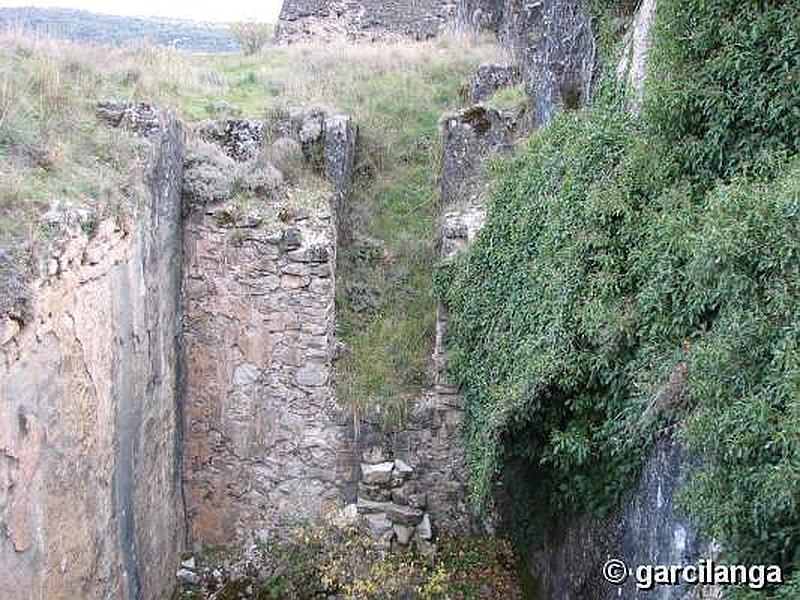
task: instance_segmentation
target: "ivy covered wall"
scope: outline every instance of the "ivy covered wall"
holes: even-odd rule
[[[513,158],[493,165],[494,190],[487,224],[469,251],[438,271],[439,293],[450,309],[451,371],[462,386],[467,413],[466,432],[474,505],[484,508],[494,497],[498,481],[506,480],[505,492],[528,504],[527,539],[541,538],[556,514],[604,513],[618,504],[637,476],[655,439],[672,429],[697,461],[681,494],[681,505],[707,538],[721,541],[727,561],[781,565],[792,582],[773,592],[774,597],[791,598],[800,593],[800,203],[800,92],[800,5],[792,1],[662,0],[659,5],[642,117],[632,118],[625,109],[625,93],[609,75],[602,80],[593,105],[579,112],[562,112]],[[521,459],[536,468],[535,486],[515,478],[502,476]],[[615,9],[608,4],[597,9],[601,21]]]

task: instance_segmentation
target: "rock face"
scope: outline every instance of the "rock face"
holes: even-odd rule
[[[652,42],[652,28],[654,23],[657,1],[653,0],[643,0],[634,15],[632,25],[625,37],[623,55],[617,67],[616,72],[617,79],[626,85],[630,95],[629,100],[629,109],[634,115],[638,115],[641,111],[643,101],[645,79],[647,72],[647,59]]]
[[[332,383],[335,272],[337,243],[337,210],[344,208],[349,191],[356,132],[354,122],[347,116],[312,110],[296,110],[275,126],[274,134],[295,139],[310,158],[325,157],[321,169],[334,189],[301,206],[274,210],[272,214],[237,214],[222,202],[197,206],[186,219],[184,233],[185,272],[184,277],[186,375],[184,468],[190,540],[196,547],[244,541],[252,532],[277,533],[286,521],[314,520],[338,504],[355,500],[355,475],[359,466],[352,453],[352,422],[336,403]]]
[[[147,174],[148,191],[130,227],[122,227],[112,220],[100,221],[91,240],[79,228],[68,231],[69,240],[49,258],[47,274],[37,285],[31,305],[31,324],[4,339],[0,369],[0,516],[0,584],[4,598],[163,598],[169,595],[185,536],[180,473],[179,370],[180,304],[180,194],[182,138],[178,125],[168,118],[154,140],[154,157]]]
[[[443,117],[441,123],[443,146],[441,181],[441,200],[444,205],[471,203],[481,201],[485,193],[482,166],[488,157],[495,154],[510,152],[518,139],[530,131],[530,115],[497,110],[478,105],[465,109],[454,115]]]
[[[474,22],[476,12],[482,15],[482,26],[494,30],[502,43],[510,49],[520,67],[527,92],[533,103],[536,124],[541,125],[550,121],[557,106],[561,105],[573,109],[585,105],[590,99],[597,66],[597,53],[595,37],[591,21],[581,0],[467,0],[460,5],[459,14],[462,20],[470,14]]]
[[[400,37],[424,40],[440,34],[455,19],[455,2],[444,2],[440,0],[365,0],[345,2],[334,0],[285,0],[276,30],[276,38],[282,42],[293,42],[310,39],[322,39],[329,40],[339,38],[372,41]]]
[[[644,468],[637,486],[628,501],[615,513],[601,520],[586,517],[557,530],[542,550],[534,554],[529,564],[532,574],[539,580],[541,596],[558,600],[589,598],[605,599],[622,598],[657,598],[665,600],[684,598],[691,589],[685,586],[657,586],[651,591],[638,590],[631,579],[622,587],[612,586],[603,580],[602,569],[606,559],[613,558],[621,560],[631,568],[641,564],[691,564],[708,555],[708,547],[698,539],[696,529],[675,508],[675,494],[683,482],[684,471],[691,462],[675,440],[668,438],[658,444]]]

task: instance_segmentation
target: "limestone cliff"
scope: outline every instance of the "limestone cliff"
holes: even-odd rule
[[[597,45],[595,31],[585,4],[579,0],[461,0],[458,7],[458,21],[464,26],[493,31],[503,45],[509,49],[520,67],[527,92],[531,99],[538,124],[546,123],[552,118],[555,107],[561,105],[574,110],[590,101],[597,70]]]
[[[131,223],[101,220],[90,240],[81,230],[74,212],[58,212],[52,217],[65,226],[67,242],[46,260],[46,273],[32,295],[31,322],[3,343],[0,379],[0,479],[4,483],[0,497],[0,583],[5,598],[155,598],[169,595],[177,562],[184,545],[184,521],[180,474],[180,303],[180,187],[182,164],[182,135],[179,125],[168,117],[155,134],[147,179],[147,191]]]

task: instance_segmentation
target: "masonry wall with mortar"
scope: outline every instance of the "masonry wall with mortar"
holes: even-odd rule
[[[400,37],[423,40],[437,36],[455,19],[456,2],[436,0],[364,0],[354,1],[320,0],[286,0],[283,5],[275,35],[279,41],[287,43],[312,39],[347,39],[365,41],[373,41]]]
[[[286,523],[315,519],[353,498],[357,463],[353,458],[352,420],[336,400],[332,381],[335,275],[338,231],[336,211],[344,208],[356,133],[351,118],[312,110],[293,112],[281,133],[297,136],[307,146],[320,144],[331,189],[321,200],[268,219],[232,211],[225,203],[195,208],[184,222],[184,278],[186,378],[184,471],[190,540],[197,547],[243,541],[252,534],[276,535]],[[218,127],[223,138],[215,141],[236,160],[253,160],[262,145],[264,126],[248,125]],[[254,134],[231,136],[226,133],[248,130]]]
[[[213,207],[191,216],[185,224],[185,345],[187,361],[185,473],[191,539],[208,545],[238,541],[254,530],[272,530],[287,521],[313,518],[343,499],[350,474],[348,420],[336,403],[331,383],[331,355],[333,343],[336,237],[331,211],[326,206],[300,219],[268,228],[229,220],[224,207]]]

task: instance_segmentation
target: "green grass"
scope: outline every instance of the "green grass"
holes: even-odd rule
[[[349,352],[339,364],[339,398],[362,415],[377,413],[384,424],[401,422],[406,409],[424,383],[433,339],[435,300],[430,290],[435,254],[437,188],[435,178],[439,117],[457,106],[460,86],[474,67],[497,56],[497,46],[474,41],[444,38],[424,44],[308,45],[266,49],[258,55],[193,55],[151,48],[128,51],[83,46],[9,33],[0,38],[0,115],[0,161],[14,166],[0,182],[0,238],[29,235],[39,227],[39,217],[55,199],[79,202],[99,214],[117,207],[127,211],[135,201],[141,143],[124,132],[111,130],[95,121],[95,100],[113,98],[147,102],[172,109],[192,129],[195,123],[213,117],[241,115],[267,119],[284,107],[312,104],[337,108],[354,116],[359,128],[358,178],[352,200],[353,229],[357,236],[377,240],[380,250],[365,258],[355,245],[340,248],[338,323]],[[24,144],[45,149],[53,164],[15,166],[10,155]],[[248,206],[248,199],[237,197],[231,204],[233,208]],[[367,295],[367,310],[358,310]]]
[[[0,44],[0,160],[4,165],[4,175],[0,180],[0,238],[31,237],[42,230],[37,217],[53,203],[76,204],[91,209],[98,207],[112,211],[123,210],[135,195],[140,175],[136,163],[144,148],[142,141],[98,125],[94,117],[94,104],[88,95],[99,94],[101,88],[91,67],[48,53],[35,51],[23,43]]]
[[[483,103],[487,106],[499,110],[518,110],[528,105],[529,100],[522,85],[513,86],[504,88],[497,91],[488,99]]]
[[[350,350],[339,364],[340,399],[359,408],[363,415],[378,409],[382,425],[401,424],[409,405],[426,381],[434,331],[435,301],[431,289],[435,252],[436,218],[438,197],[435,178],[435,156],[438,151],[438,120],[443,113],[454,108],[460,86],[470,70],[478,65],[473,58],[462,60],[446,57],[433,62],[427,69],[408,73],[380,75],[343,94],[338,104],[355,115],[368,148],[378,150],[378,164],[374,178],[360,181],[353,198],[353,208],[356,215],[356,235],[366,235],[380,241],[380,251],[365,259],[357,246],[342,249],[339,276],[341,280],[339,314],[340,334]],[[363,294],[376,301],[364,309]],[[364,161],[374,160],[375,156],[362,156]]]

